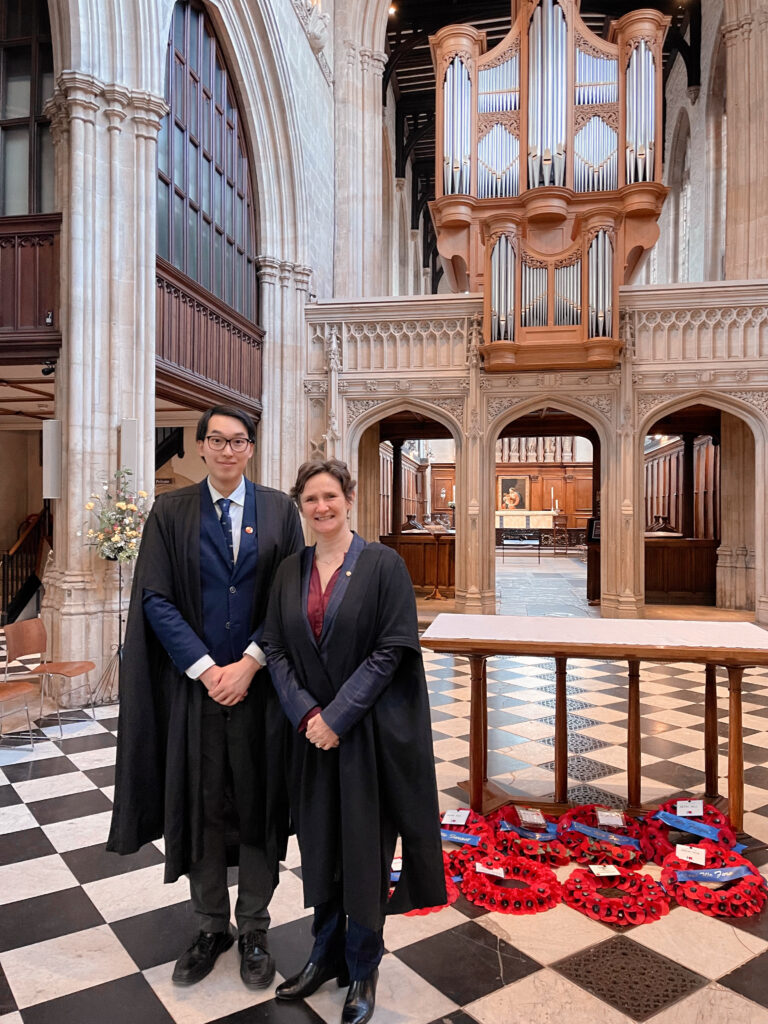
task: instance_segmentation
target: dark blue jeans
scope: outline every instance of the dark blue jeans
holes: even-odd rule
[[[381,960],[384,952],[383,935],[383,925],[377,930],[367,928],[348,918],[344,912],[340,895],[317,906],[314,911],[313,934],[315,940],[310,959],[314,963],[346,961],[351,981],[362,981],[369,977]]]

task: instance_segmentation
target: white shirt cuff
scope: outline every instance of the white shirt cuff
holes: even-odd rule
[[[215,663],[211,656],[206,654],[199,659],[186,670],[186,675],[193,680],[198,680],[203,673],[209,668],[215,665]]]
[[[244,655],[249,655],[262,667],[266,666],[267,662],[266,656],[261,648],[260,648],[255,642],[251,642],[244,651]]]

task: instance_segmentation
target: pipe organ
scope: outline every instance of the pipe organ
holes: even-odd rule
[[[645,250],[658,240],[658,220],[666,190],[662,184],[661,106],[662,102],[661,47],[669,19],[654,10],[634,11],[612,23],[607,41],[592,34],[578,15],[578,0],[521,0],[514,24],[500,44],[487,53],[485,34],[468,25],[447,26],[430,39],[437,80],[436,200],[430,205],[446,276],[453,289],[484,292],[484,341],[482,352],[486,370],[606,367],[617,365],[622,343],[616,338],[618,289]]]

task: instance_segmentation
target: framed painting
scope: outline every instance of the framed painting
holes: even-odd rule
[[[497,481],[497,511],[527,510],[530,508],[530,477],[520,477],[498,476]]]

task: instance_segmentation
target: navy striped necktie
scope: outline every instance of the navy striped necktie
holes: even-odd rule
[[[234,566],[235,562],[232,527],[229,511],[231,503],[231,499],[227,498],[221,498],[216,501],[221,511],[220,522],[224,535],[227,548],[229,552],[231,564]]]

